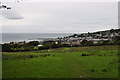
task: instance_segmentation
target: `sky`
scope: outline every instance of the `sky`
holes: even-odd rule
[[[118,3],[116,2],[22,2],[18,3],[12,2],[5,2],[3,3],[13,8],[10,10],[5,10],[5,9],[0,12],[2,19],[1,24],[2,22],[2,32],[5,33],[77,33],[88,32],[92,32],[102,30],[106,30],[114,28],[114,29],[118,28],[118,21],[117,23],[118,15]]]

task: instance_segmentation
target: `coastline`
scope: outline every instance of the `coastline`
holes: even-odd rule
[[[74,33],[2,33],[2,38],[1,39],[2,41],[0,43],[1,44],[13,42],[20,42],[27,41],[25,42],[34,41],[41,41],[42,38],[42,40],[49,39],[54,39],[59,37],[63,37],[72,35]]]

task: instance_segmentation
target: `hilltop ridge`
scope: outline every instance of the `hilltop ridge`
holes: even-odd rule
[[[99,39],[104,38],[111,38],[115,36],[120,36],[120,29],[110,29],[112,30],[99,31],[95,32],[91,32],[79,34],[75,34],[68,37],[91,37],[96,39],[99,38]]]

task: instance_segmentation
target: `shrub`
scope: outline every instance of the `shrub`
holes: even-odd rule
[[[91,72],[95,72],[97,70],[93,69],[92,68]]]
[[[90,56],[87,54],[83,54],[80,56]]]
[[[104,72],[107,72],[107,70],[105,69],[101,70]]]

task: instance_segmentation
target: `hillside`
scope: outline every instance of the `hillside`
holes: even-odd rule
[[[76,47],[70,47],[54,49],[44,50],[40,51],[26,52],[8,52],[2,53],[3,57],[3,72],[2,74],[3,78],[105,78],[105,80],[116,80],[114,79],[106,79],[109,78],[118,78],[118,65],[120,61],[118,59],[118,46],[113,45],[111,46],[102,46]],[[97,79],[96,79],[94,80],[99,80]]]
[[[75,34],[68,37],[83,37],[81,38],[85,37],[87,37],[91,38],[89,37],[96,39],[103,39],[101,38],[109,39],[116,36],[120,36],[120,29],[112,29],[110,30],[100,31],[89,33],[91,32],[79,34]]]

